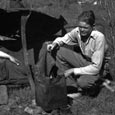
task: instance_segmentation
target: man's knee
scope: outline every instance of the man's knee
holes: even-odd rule
[[[82,87],[80,88],[85,88],[90,87],[94,85],[98,78],[98,76],[92,76],[88,75],[90,76],[81,76],[77,81],[78,86]]]
[[[61,55],[60,54],[62,55],[65,51],[65,48],[61,47],[60,48],[57,52],[57,55]]]
[[[57,54],[57,58],[61,58],[65,59],[68,55],[68,52],[66,48],[62,47],[60,47],[59,51],[58,49],[56,56]]]
[[[78,79],[77,82],[78,86],[82,88],[87,88],[89,85],[88,81],[80,79]]]

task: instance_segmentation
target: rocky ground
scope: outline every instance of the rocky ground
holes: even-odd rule
[[[33,100],[31,92],[29,87],[25,87],[27,88],[11,89],[9,91],[9,97],[8,104],[0,106],[0,115],[114,115],[115,113],[115,93],[108,90],[109,89],[103,88],[101,91],[98,96],[93,98],[88,96],[81,96],[73,100],[72,104],[70,108],[70,109],[61,110],[60,113],[56,111],[53,111],[52,114],[49,113],[45,113],[45,112],[41,114],[41,112],[38,106],[35,106],[35,101]]]

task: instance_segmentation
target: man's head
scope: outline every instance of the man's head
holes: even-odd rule
[[[93,12],[94,11],[89,10],[91,11],[85,11],[81,13],[78,17],[78,25],[80,29],[80,32],[81,36],[86,36],[90,34],[93,28],[95,21],[95,16]]]

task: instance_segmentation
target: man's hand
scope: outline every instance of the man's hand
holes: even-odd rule
[[[74,69],[73,68],[71,69],[66,70],[64,74],[65,76],[66,77],[67,77],[73,74],[74,76]]]
[[[20,61],[12,56],[11,57],[10,55],[9,60],[17,65],[21,65],[19,63]]]
[[[52,51],[55,49],[58,50],[59,49],[59,45],[56,43],[51,43],[53,44],[48,44],[47,47],[47,51],[51,52]]]

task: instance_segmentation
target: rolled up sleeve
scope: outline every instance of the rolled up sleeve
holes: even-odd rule
[[[99,36],[99,37],[96,41],[95,48],[94,52],[91,57],[92,62],[93,63],[89,65],[84,67],[79,68],[75,68],[74,71],[74,72],[77,76],[78,74],[81,75],[85,74],[88,75],[95,75],[99,73],[102,66],[103,61],[104,57],[105,47],[106,43],[104,35],[103,35]]]
[[[56,43],[60,46],[64,44],[73,45],[77,43],[78,33],[78,28],[76,28],[74,29],[70,32],[66,34],[62,37],[58,37],[52,42],[55,43]]]

